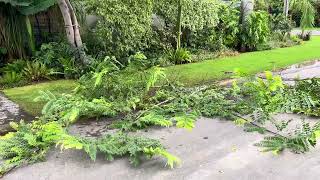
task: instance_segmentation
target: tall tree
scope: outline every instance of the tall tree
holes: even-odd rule
[[[254,0],[242,0],[241,3],[241,19],[242,29],[246,29],[247,27],[247,21],[251,13],[253,12],[254,8]],[[246,51],[246,46],[244,42],[242,42],[241,45],[241,51]]]
[[[71,4],[69,0],[57,0],[58,5],[64,20],[66,33],[69,43],[72,47],[76,48],[76,59],[80,60],[84,65],[88,64],[87,58],[82,46],[83,45],[80,33],[80,26],[76,17],[74,9]]]
[[[252,0],[242,0],[241,3],[241,15],[242,23],[244,26],[246,22],[247,20],[247,19],[252,12],[253,12],[254,8],[254,1]]]
[[[72,45],[74,48],[78,48],[82,47],[82,42],[80,34],[79,25],[73,8],[69,0],[57,0],[58,5],[64,20],[66,33],[67,34],[67,38],[71,46]]]
[[[183,6],[182,4],[182,0],[178,0],[177,21],[176,27],[177,31],[177,50],[181,48],[181,40],[182,30],[181,32],[182,26],[181,28],[182,24],[182,10]]]
[[[289,8],[290,0],[284,0],[284,4],[283,13],[286,18],[288,17],[289,12]]]

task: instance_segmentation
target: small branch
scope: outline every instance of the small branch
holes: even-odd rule
[[[255,123],[250,121],[250,120],[239,115],[235,113],[231,114],[237,117],[247,121],[248,122],[252,125],[259,128],[264,128],[267,132],[272,134],[278,136],[285,138],[287,138],[287,137],[276,132],[270,130],[264,127],[260,126],[259,125]]]

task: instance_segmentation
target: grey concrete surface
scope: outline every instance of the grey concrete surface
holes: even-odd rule
[[[280,75],[285,79],[293,80],[297,78],[300,79],[305,79],[317,77],[320,77],[320,62],[318,61],[312,61],[310,62],[309,62],[297,65],[294,65],[280,72]]]
[[[19,106],[10,100],[1,93],[0,94],[0,135],[3,134],[4,134],[11,130],[11,128],[9,124],[11,122],[16,122],[21,120],[22,119],[23,119],[27,121],[32,119],[33,117],[24,112]]]
[[[310,33],[314,36],[320,36],[320,30],[306,30],[305,33],[312,32]],[[303,32],[299,29],[295,29],[291,31],[291,35],[298,35],[302,33]]]
[[[268,153],[262,153],[253,144],[261,140],[263,136],[256,133],[245,133],[241,127],[236,126],[231,122],[223,121],[216,119],[207,119],[203,118],[198,121],[194,130],[190,132],[183,129],[170,128],[168,129],[154,129],[147,132],[137,132],[150,137],[160,138],[163,143],[168,147],[168,151],[178,156],[182,159],[182,164],[178,167],[172,170],[165,167],[165,161],[160,158],[145,161],[137,168],[132,167],[128,162],[127,158],[118,159],[113,162],[108,162],[101,157],[95,162],[90,161],[88,157],[84,153],[75,151],[69,151],[61,153],[59,150],[52,151],[49,155],[47,161],[17,169],[4,177],[5,180],[85,180],[89,179],[96,180],[187,180],[267,180],[298,180],[302,179],[307,180],[311,180],[318,179],[320,175],[320,151],[315,149],[308,153],[304,154],[294,154],[290,152],[285,152],[278,156]],[[291,115],[285,115],[280,118],[294,118],[297,116]]]

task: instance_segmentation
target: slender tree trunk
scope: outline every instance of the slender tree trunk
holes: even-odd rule
[[[72,20],[70,13],[70,11],[67,4],[65,0],[57,0],[58,4],[64,20],[66,33],[69,44],[75,48],[77,47],[76,43],[75,42],[74,30]]]
[[[68,6],[71,17],[73,22],[74,34],[75,42],[77,47],[82,47],[82,41],[80,33],[80,27],[76,16],[73,8],[69,0],[65,0]]]
[[[287,18],[288,17],[289,9],[289,2],[290,4],[289,0],[284,0],[284,12],[283,12],[285,17]]]
[[[241,21],[242,27],[241,27],[244,31],[246,28],[247,24],[247,20],[250,15],[254,10],[254,0],[242,0],[241,3]],[[240,50],[241,52],[245,52],[247,49],[246,45],[242,42],[241,45]]]
[[[177,22],[176,26],[177,30],[177,50],[181,48],[181,37],[182,31],[181,33],[182,29],[181,31],[182,27],[181,29],[182,15],[182,0],[178,0],[178,7]]]
[[[253,12],[254,8],[254,0],[242,0],[241,3],[241,16],[242,24],[246,24],[247,19],[249,15]]]
[[[80,60],[84,65],[88,64],[85,52],[82,47],[82,41],[80,33],[80,27],[76,16],[73,8],[69,0],[57,0],[58,4],[64,20],[66,33],[67,34],[67,38],[71,46],[75,48],[76,50],[76,58]]]

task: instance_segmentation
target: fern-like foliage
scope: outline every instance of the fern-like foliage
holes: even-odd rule
[[[165,149],[158,140],[135,136],[131,136],[127,134],[119,133],[109,135],[96,139],[87,139],[70,135],[67,132],[58,121],[44,123],[41,121],[35,121],[31,124],[26,124],[22,120],[20,124],[12,123],[12,127],[17,131],[15,132],[9,133],[4,136],[0,137],[0,159],[5,160],[4,164],[0,165],[0,176],[14,168],[39,161],[44,160],[49,149],[54,145],[58,146],[62,150],[74,149],[75,150],[82,150],[88,153],[88,154],[92,160],[96,160],[96,155],[100,152],[105,154],[106,158],[110,161],[117,157],[129,155],[131,164],[139,165],[141,155],[149,158],[156,156],[162,156],[168,160],[168,165],[172,168],[174,164],[179,163],[179,159],[168,152]]]
[[[99,99],[94,99],[90,101],[85,99],[86,98],[76,95],[61,95],[58,97],[51,93],[52,92],[46,91],[47,92],[42,91],[40,96],[35,99],[35,101],[47,101],[47,102],[42,111],[42,113],[46,118],[51,119],[58,119],[66,124],[70,124],[74,122],[83,116],[88,117],[111,116],[113,116],[117,113],[111,103],[109,103],[105,100],[103,98]]]
[[[317,115],[319,112],[319,100],[315,99],[310,93],[302,91],[298,91],[294,89],[290,89],[285,93],[284,94],[284,101],[281,103],[279,103],[280,112],[293,113],[293,112],[306,114],[309,115]]]
[[[310,124],[303,121],[301,127],[300,127],[296,129],[294,134],[288,137],[282,136],[265,137],[264,140],[259,143],[255,144],[255,145],[264,149],[262,151],[266,152],[271,151],[276,154],[280,153],[281,152],[286,149],[288,149],[296,153],[303,153],[309,151],[312,146],[313,148],[316,144],[317,139],[320,137],[320,124],[318,123],[312,127],[311,126]]]
[[[11,126],[17,131],[15,132],[9,133],[4,136],[0,137],[0,159],[6,160],[0,168],[0,175],[4,174],[12,168],[16,168],[22,165],[36,162],[44,159],[48,150],[54,143],[65,135],[65,132],[61,125],[56,122],[52,122],[44,124],[37,121],[32,124],[26,124],[22,120],[20,124],[12,123]]]

